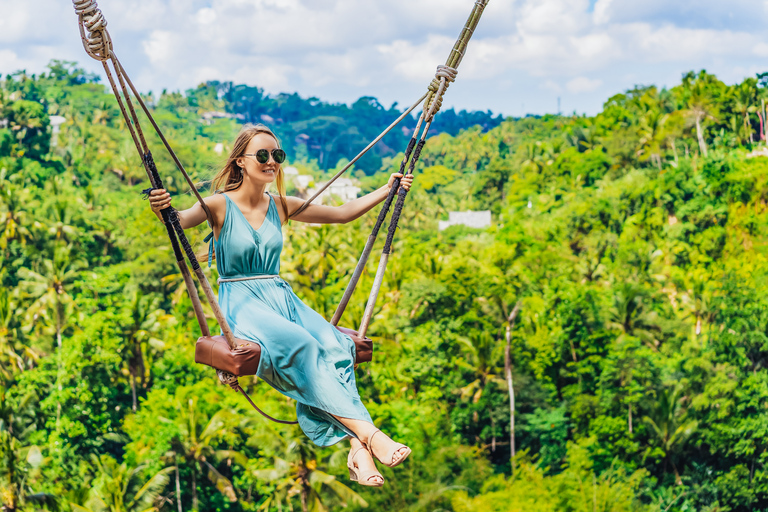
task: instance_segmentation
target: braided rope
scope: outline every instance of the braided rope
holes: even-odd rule
[[[107,25],[107,21],[97,4],[96,0],[73,0],[75,11],[79,19],[79,27],[84,48],[87,54],[96,60],[104,62],[110,59],[112,54],[112,41],[106,29]]]
[[[440,111],[444,95],[450,83],[454,82],[458,74],[458,70],[447,65],[438,65],[435,77],[428,87],[429,91],[427,98],[424,104],[425,120],[431,122],[435,114]]]
[[[472,11],[444,66],[438,66],[436,74],[428,88],[429,92],[424,104],[424,114],[426,122],[431,122],[433,118],[441,109],[443,97],[450,84],[456,79],[457,69],[465,54],[467,46],[478,24],[486,6],[490,0],[477,0]]]

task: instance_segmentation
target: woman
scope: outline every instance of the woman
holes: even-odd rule
[[[396,178],[401,178],[401,186],[409,190],[413,177],[391,174],[388,184],[375,191],[338,207],[313,204],[293,218],[289,213],[297,210],[304,202],[298,198],[286,197],[281,164],[285,159],[276,136],[264,125],[247,125],[239,134],[226,164],[213,180],[214,189],[220,192],[204,200],[213,217],[213,238],[209,252],[209,262],[215,248],[217,270],[220,276],[219,304],[236,337],[261,344],[262,353],[257,375],[282,393],[297,401],[297,416],[302,430],[319,446],[328,446],[349,437],[351,446],[347,461],[351,479],[363,485],[380,487],[383,483],[372,456],[391,468],[399,464],[411,453],[409,448],[392,440],[375,427],[357,392],[354,372],[355,346],[351,339],[337,330],[322,317],[299,300],[286,282],[279,278],[279,260],[283,242],[281,225],[289,219],[310,223],[345,223],[357,219],[385,199]],[[196,226],[207,220],[201,204],[197,203],[191,208],[177,213],[184,229]],[[160,219],[160,211],[171,204],[170,195],[163,189],[152,191],[150,198],[152,209]],[[279,206],[267,189],[272,182],[277,182]]]

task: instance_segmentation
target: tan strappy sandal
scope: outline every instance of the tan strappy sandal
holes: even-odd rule
[[[377,429],[371,434],[368,440],[368,449],[372,456],[388,467],[395,467],[403,462],[411,453],[411,449],[404,444],[394,442],[394,446],[384,457],[380,457],[373,452],[372,446],[374,437],[377,433],[381,433],[386,436],[381,430]],[[392,462],[395,452],[403,448],[407,449],[405,453],[396,463]]]
[[[353,460],[355,455],[361,450],[366,450],[365,445],[352,452],[351,450],[348,456],[348,466],[350,478],[353,481],[365,486],[378,487],[383,487],[384,477],[377,471],[373,470],[368,470],[364,471],[355,465]],[[380,477],[382,481],[371,481],[370,479],[376,476]]]

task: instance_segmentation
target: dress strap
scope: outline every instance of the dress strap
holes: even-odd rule
[[[211,231],[204,239],[204,243],[209,243],[208,252],[208,268],[211,268],[212,264],[213,257],[214,251],[214,243],[213,236],[214,238],[213,226],[211,226]],[[226,200],[230,200],[227,195],[222,193],[222,192],[217,190],[213,194],[222,194]],[[226,219],[226,213],[225,215],[225,221]],[[228,204],[227,207],[228,210]]]
[[[212,230],[204,239],[204,243],[205,242],[209,244],[208,251],[208,265],[209,269],[212,265],[212,262],[214,250],[214,242],[213,238],[214,234]]]
[[[268,211],[268,217],[271,213],[274,217],[272,221],[275,225],[277,227],[282,231],[282,224],[278,210],[277,200],[275,198],[272,194],[268,193],[270,197],[270,207]]]
[[[268,208],[267,217],[272,213],[273,207],[274,205],[275,207],[275,201],[272,195],[268,191],[267,194],[268,195],[270,199],[270,203]]]

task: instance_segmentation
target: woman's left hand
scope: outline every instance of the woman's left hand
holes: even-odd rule
[[[400,186],[402,186],[407,192],[411,188],[413,181],[414,175],[410,174],[404,176],[400,173],[393,173],[390,177],[388,183],[388,188],[391,189],[394,184],[396,178],[401,178],[400,182]]]

